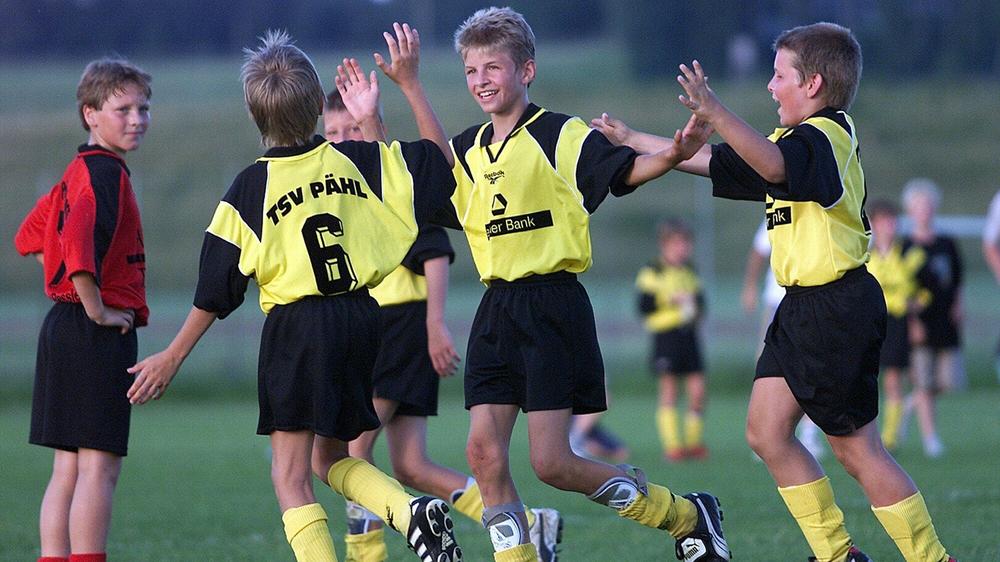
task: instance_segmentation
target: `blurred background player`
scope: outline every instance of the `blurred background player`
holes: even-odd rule
[[[104,562],[111,519],[113,496],[128,446],[131,407],[125,393],[132,382],[126,370],[137,358],[136,328],[147,324],[149,314],[145,291],[145,254],[140,216],[124,154],[139,148],[149,125],[150,75],[125,60],[105,58],[87,64],[76,93],[79,118],[89,136],[52,190],[41,198],[21,224],[14,241],[20,255],[34,255],[43,265],[46,296],[56,302],[46,316],[39,335],[29,443],[54,448],[52,473],[41,504],[39,523],[42,562]]]
[[[919,247],[912,247],[904,254],[901,241],[897,237],[897,222],[898,210],[891,202],[876,199],[865,207],[871,224],[873,241],[867,266],[882,288],[885,297],[887,312],[886,335],[882,345],[879,362],[882,369],[882,385],[885,395],[882,416],[882,440],[887,449],[892,450],[897,447],[904,406],[902,385],[910,363],[909,320],[922,306],[920,294],[926,302],[926,294],[920,291],[916,279],[916,272],[924,265],[925,255]]]
[[[428,224],[421,227],[416,240],[401,264],[370,292],[380,306],[381,341],[373,375],[374,396],[373,403],[382,427],[367,431],[350,443],[350,454],[374,464],[374,446],[381,429],[385,429],[393,475],[404,485],[449,501],[460,512],[478,523],[482,518],[483,503],[475,480],[465,474],[432,462],[427,453],[427,417],[437,415],[439,378],[453,375],[457,369],[459,358],[444,319],[449,264],[454,260],[454,252],[444,228]],[[359,505],[348,502],[347,560],[374,562],[387,559],[381,519]],[[390,59],[380,57],[382,70],[394,81],[406,83],[409,76],[419,72],[419,34],[407,24],[394,24],[395,36],[385,33]],[[528,509],[529,532],[542,562],[557,561],[557,547],[561,537],[562,520],[554,509]],[[323,115],[325,136],[330,142],[363,141],[362,129],[345,106],[339,91],[333,90],[327,95]]]
[[[993,198],[988,211],[983,232],[982,248],[985,260],[993,274],[998,285],[1000,285],[1000,190]],[[995,351],[995,368],[998,381],[1000,381],[1000,340]]]
[[[929,303],[912,319],[910,330],[912,347],[911,376],[914,385],[913,406],[921,431],[925,456],[936,458],[944,454],[944,447],[938,435],[936,425],[936,394],[965,387],[966,382],[961,352],[961,325],[963,317],[961,288],[963,275],[963,264],[956,242],[952,237],[939,233],[936,228],[935,217],[940,204],[941,191],[933,181],[925,178],[914,178],[904,186],[902,195],[904,207],[911,222],[911,230],[903,243],[903,253],[914,247],[921,249],[925,256],[924,264],[917,273],[918,282],[929,295]]]
[[[747,313],[752,313],[760,307],[760,334],[755,356],[759,356],[763,349],[766,332],[785,293],[785,289],[777,283],[773,270],[770,266],[771,243],[768,237],[767,224],[765,219],[755,233],[751,247],[748,253],[740,302]],[[826,454],[819,427],[805,414],[796,427],[797,437],[811,454],[819,460]],[[765,272],[762,292],[758,289],[761,271]]]
[[[323,110],[324,92],[312,61],[282,32],[270,31],[257,49],[248,50],[241,72],[246,104],[268,151],[239,174],[219,204],[204,237],[194,304],[178,334],[164,351],[148,357],[129,369],[137,376],[127,395],[137,404],[160,396],[192,349],[217,318],[224,318],[241,305],[251,278],[259,285],[260,306],[266,315],[258,364],[259,434],[268,436],[273,450],[271,477],[288,543],[299,561],[337,561],[324,510],[314,497],[313,475],[349,500],[365,506],[403,535],[422,561],[453,562],[462,559],[446,504],[438,498],[409,496],[401,485],[364,460],[350,457],[347,442],[380,425],[372,403],[372,375],[379,341],[378,306],[367,292],[400,264],[430,212],[442,205],[454,186],[445,161],[436,146],[426,141],[410,143],[330,143],[315,134],[316,122]],[[378,110],[378,86],[350,70],[336,80],[342,96],[351,95],[356,120],[369,135],[385,139]],[[277,185],[292,189],[283,194]]]
[[[645,327],[652,335],[650,368],[658,383],[658,405],[655,418],[665,460],[675,462],[687,459],[704,459],[708,453],[703,441],[703,415],[706,397],[706,391],[701,344],[698,329],[705,312],[705,299],[700,279],[690,263],[693,247],[692,233],[687,225],[679,219],[668,219],[659,226],[657,234],[659,254],[657,259],[639,271],[635,285],[639,293],[638,308],[643,318]],[[687,396],[687,409],[684,419],[683,440],[681,435],[677,409],[678,383],[683,380]]]

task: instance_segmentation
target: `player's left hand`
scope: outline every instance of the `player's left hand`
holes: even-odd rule
[[[592,119],[590,123],[593,128],[601,132],[613,145],[618,146],[624,145],[629,146],[629,140],[634,131],[619,119],[612,117],[607,113],[602,113],[601,117]]]
[[[714,131],[707,121],[704,120],[696,113],[691,116],[684,129],[676,131],[674,138],[674,145],[681,161],[691,159],[707,141]]]
[[[418,79],[420,38],[417,30],[411,27],[406,23],[393,23],[394,35],[388,32],[383,33],[388,49],[390,60],[387,62],[380,53],[376,52],[373,56],[376,64],[389,78],[402,87],[415,83]]]
[[[336,86],[343,100],[345,106],[354,119],[360,123],[372,119],[378,119],[379,113],[378,109],[380,94],[376,73],[374,70],[367,77],[356,58],[345,58],[341,65],[337,66]]]
[[[145,358],[126,370],[135,376],[135,380],[127,392],[127,396],[131,404],[143,404],[151,400],[157,400],[162,397],[179,368],[181,362],[166,350]]]
[[[460,357],[455,350],[451,334],[443,322],[428,324],[428,349],[435,371],[442,377],[447,377],[453,375],[457,370]]]
[[[693,60],[691,69],[682,63],[679,67],[682,74],[677,76],[678,81],[687,95],[679,95],[678,98],[682,104],[703,120],[710,123],[717,114],[721,104],[714,92],[708,85],[708,78],[698,60]]]

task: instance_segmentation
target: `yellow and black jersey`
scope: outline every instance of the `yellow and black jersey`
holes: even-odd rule
[[[371,290],[370,295],[376,299],[380,306],[386,306],[427,300],[427,286],[423,266],[425,261],[444,256],[449,256],[449,263],[454,261],[454,252],[447,234],[441,227],[433,225],[422,226],[414,243],[400,265]]]
[[[609,193],[619,196],[633,191],[635,187],[625,185],[623,178],[637,156],[631,148],[612,146],[600,132],[590,129],[581,119],[551,112],[530,104],[512,132],[501,142],[492,143],[493,127],[491,123],[473,127],[452,139],[451,144],[455,157],[454,173],[457,186],[451,199],[453,215],[445,226],[464,228],[481,279],[485,282],[498,279],[512,281],[535,274],[547,274],[562,271],[577,273],[587,270],[592,263],[589,217]]]
[[[348,142],[332,144],[317,136],[305,147],[275,147],[238,175],[218,206],[203,242],[195,306],[225,316],[241,304],[250,277],[260,286],[260,306],[266,314],[273,306],[291,303],[310,295],[325,296],[340,294],[375,285],[399,265],[416,238],[419,227],[436,210],[445,204],[455,186],[442,152],[430,141],[381,143]]]
[[[914,299],[925,304],[929,301],[929,292],[921,289],[917,279],[917,273],[922,267],[926,259],[926,255],[921,247],[913,246],[904,252],[901,242],[894,242],[890,247],[887,253],[882,254],[876,250],[872,251],[868,265],[869,272],[878,280],[885,296],[887,310],[890,315],[900,318],[906,315],[909,303]]]
[[[778,128],[769,138],[780,149],[785,161],[786,181],[780,184],[767,183],[727,144],[713,145],[710,169],[715,196],[733,199],[765,201],[766,217],[772,251],[770,261],[778,283],[783,286],[818,286],[837,280],[847,272],[867,263],[870,238],[870,227],[863,208],[866,195],[865,179],[860,161],[858,140],[853,120],[844,112],[826,108],[793,128]]]
[[[700,279],[694,270],[688,265],[673,266],[660,262],[653,262],[639,270],[636,281],[636,287],[639,293],[639,312],[643,316],[646,330],[656,333],[663,332],[692,324],[702,315],[704,307],[704,299]]]

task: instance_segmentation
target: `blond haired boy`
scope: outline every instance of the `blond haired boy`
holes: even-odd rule
[[[852,543],[824,470],[795,437],[794,428],[805,412],[825,433],[838,460],[863,488],[875,514],[908,562],[939,562],[951,560],[938,539],[922,496],[906,473],[884,449],[876,423],[878,361],[886,324],[885,300],[876,279],[865,269],[871,232],[864,209],[866,193],[857,133],[853,119],[846,113],[856,94],[862,67],[860,47],[850,30],[832,23],[818,23],[783,31],[775,41],[774,74],[767,87],[777,104],[781,128],[765,138],[725,107],[709,87],[701,64],[683,65],[678,80],[686,93],[679,98],[696,116],[712,125],[726,143],[704,147],[681,169],[712,178],[714,196],[764,202],[772,247],[771,265],[786,294],[769,326],[751,394],[746,432],[749,444],[765,463],[818,561],[863,562],[871,560]],[[605,115],[591,122],[611,138],[642,151],[661,150],[672,141],[632,130]]]
[[[260,287],[260,304],[267,317],[263,328],[258,376],[260,414],[257,433],[270,436],[273,452],[271,473],[287,539],[298,561],[336,560],[324,510],[314,497],[311,480],[313,474],[345,497],[370,509],[403,535],[422,561],[460,561],[447,505],[437,498],[409,496],[400,484],[362,460],[348,457],[348,441],[379,425],[372,403],[372,372],[379,341],[377,305],[367,292],[399,265],[431,209],[439,207],[454,187],[444,160],[432,142],[331,144],[313,133],[323,106],[323,90],[312,62],[283,32],[269,32],[258,49],[248,51],[242,74],[246,102],[268,152],[238,175],[219,205],[205,235],[194,306],[169,348],[138,363],[129,370],[137,375],[128,395],[135,404],[160,397],[190,351],[216,318],[224,318],[241,304],[251,277]],[[369,132],[380,131],[376,96],[364,89],[341,89],[363,110],[357,121]]]
[[[55,302],[41,329],[32,406],[30,443],[54,448],[53,470],[40,509],[41,562],[104,562],[114,492],[128,444],[131,406],[124,394],[130,382],[126,369],[137,359],[136,327],[146,326],[149,314],[145,294],[145,257],[140,216],[124,155],[140,146],[149,125],[150,75],[123,59],[105,58],[88,63],[77,88],[78,117],[89,136],[52,190],[40,199],[25,219],[15,237],[16,248],[21,255],[33,255],[43,264],[46,296]]]
[[[466,360],[465,392],[471,420],[466,454],[485,504],[482,523],[488,529],[498,561],[536,560],[537,554],[529,541],[526,515],[509,470],[509,442],[519,409],[527,412],[532,467],[544,482],[561,489],[575,491],[644,525],[669,531],[688,560],[729,560],[728,549],[719,526],[720,514],[716,500],[705,493],[678,497],[662,486],[647,483],[643,474],[576,456],[568,443],[572,415],[606,409],[603,368],[590,301],[576,277],[591,265],[589,216],[610,193],[620,196],[661,175],[697,151],[710,132],[694,117],[667,151],[642,156],[627,148],[614,147],[579,119],[548,111],[529,103],[528,88],[536,75],[533,32],[521,15],[506,7],[476,11],[456,32],[456,49],[464,61],[468,90],[491,121],[470,128],[448,142],[415,76],[398,82],[415,113],[422,134],[435,140],[452,162],[457,185],[444,225],[465,230],[481,280],[488,286],[472,328]]]

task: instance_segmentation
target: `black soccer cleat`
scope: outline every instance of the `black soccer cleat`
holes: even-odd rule
[[[872,559],[865,554],[856,547],[852,546],[849,550],[845,562],[872,562]],[[814,557],[809,557],[807,562],[816,562],[817,559]]]
[[[721,523],[723,516],[719,501],[712,495],[703,492],[687,494],[683,496],[695,505],[697,512],[697,523],[695,529],[688,535],[677,540],[675,547],[675,552],[678,559],[687,562],[715,562],[731,560],[731,554],[723,533]]]
[[[414,498],[410,503],[411,519],[406,537],[409,548],[414,551],[422,562],[462,562],[462,551],[456,540],[453,528],[453,522],[448,514],[450,509],[446,503],[439,499],[426,496]]]

